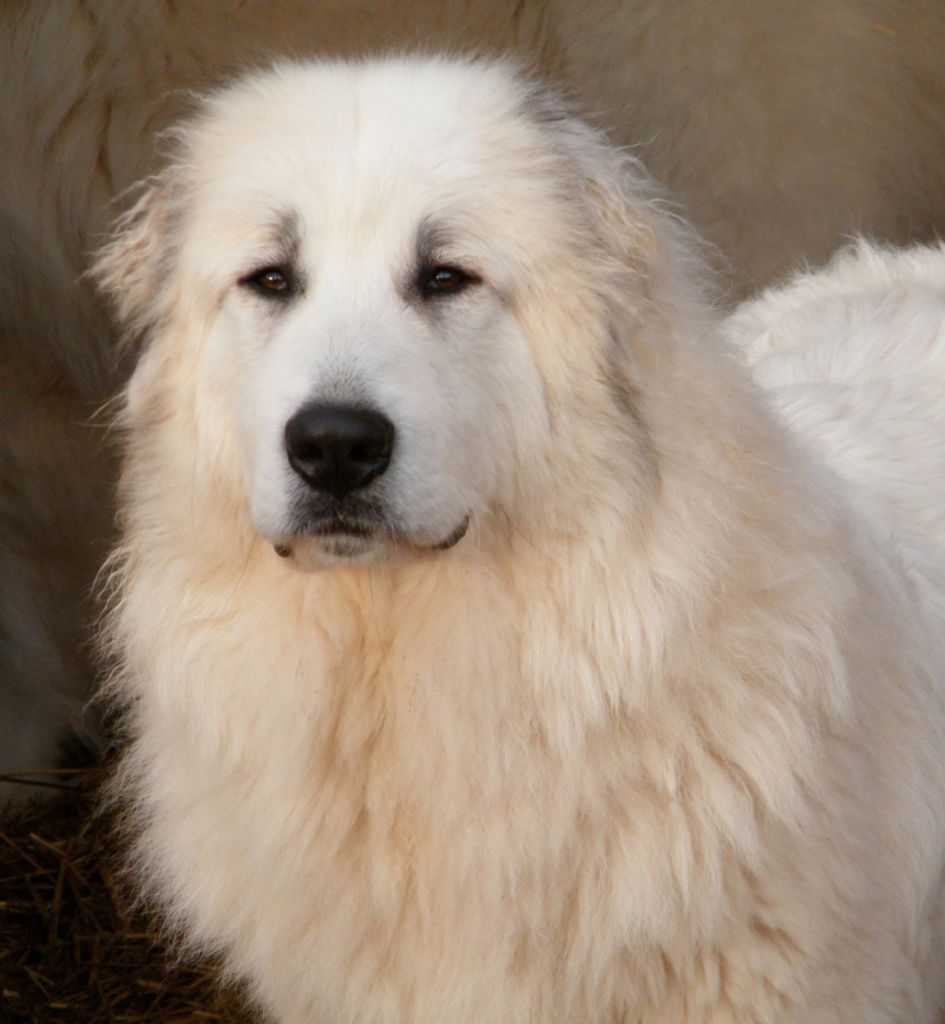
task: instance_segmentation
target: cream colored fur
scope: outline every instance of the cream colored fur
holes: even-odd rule
[[[273,55],[357,53],[417,44],[486,53],[515,52],[570,88],[623,145],[631,146],[721,253],[719,262],[728,296],[745,295],[805,261],[821,262],[854,230],[892,242],[929,238],[945,224],[945,60],[945,6],[935,0],[739,0],[711,4],[698,0],[525,0],[401,0],[395,6],[366,0],[207,0],[181,4],[163,0],[6,0],[0,6],[0,368],[0,471],[15,485],[1,495],[0,587],[8,598],[0,610],[0,769],[51,766],[58,739],[86,692],[89,672],[82,640],[91,611],[85,599],[111,526],[111,465],[102,431],[84,424],[126,376],[114,357],[114,331],[81,275],[111,216],[114,198],[156,166],[159,133],[188,103],[188,93]]]
[[[913,549],[930,573],[918,589],[888,523],[835,471],[830,439],[786,428],[728,350],[699,292],[703,273],[687,232],[664,214],[637,167],[504,65],[395,59],[379,63],[283,65],[212,96],[179,132],[174,159],[144,193],[99,262],[98,274],[145,350],[125,397],[122,542],[112,561],[112,609],[104,637],[117,662],[110,693],[124,709],[131,743],[115,786],[137,828],[137,875],[187,941],[217,951],[281,1024],[723,1024],[933,1024],[945,1005],[945,938],[940,877],[945,857],[945,716],[941,533]],[[402,511],[351,563],[327,567],[324,541],[278,525],[294,483],[270,419],[343,386],[399,412],[388,499]],[[476,269],[482,281],[430,308],[406,293],[417,233],[432,215],[446,221],[448,259]],[[272,217],[293,223],[292,269],[305,284],[281,307],[238,282],[276,257]],[[422,546],[423,509],[462,510],[473,513],[468,534],[447,552]],[[462,416],[465,436],[424,476],[438,432],[406,429],[424,415],[448,438]],[[899,459],[941,416],[940,400],[904,430]]]

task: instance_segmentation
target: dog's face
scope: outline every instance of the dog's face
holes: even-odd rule
[[[598,378],[602,353],[580,348],[577,319],[596,316],[577,300],[600,267],[579,266],[578,251],[602,248],[570,154],[577,129],[544,126],[528,87],[502,67],[407,60],[360,68],[334,64],[279,69],[216,95],[182,134],[182,155],[103,258],[104,277],[133,314],[157,324],[153,346],[181,332],[197,347],[195,393],[203,424],[192,443],[206,449],[206,464],[232,457],[226,476],[239,481],[254,528],[280,552],[304,565],[361,562],[443,551],[460,542],[471,522],[536,495],[532,486],[561,455],[555,426],[577,377]],[[570,303],[576,323],[563,324]]]

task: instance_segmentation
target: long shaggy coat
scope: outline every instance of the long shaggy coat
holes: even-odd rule
[[[891,244],[928,239],[945,231],[945,6],[938,0],[672,0],[400,0],[394,5],[368,0],[207,0],[182,4],[172,0],[3,0],[0,9],[0,477],[10,482],[0,493],[0,771],[53,768],[63,739],[78,732],[94,741],[94,722],[82,711],[92,677],[85,634],[94,612],[87,597],[112,536],[114,460],[93,414],[126,379],[129,363],[114,360],[115,329],[84,274],[112,216],[116,198],[157,167],[160,132],[179,114],[189,94],[275,56],[362,54],[406,45],[482,54],[516,54],[573,91],[619,144],[630,146],[715,247],[729,298],[747,295],[806,261],[819,265],[855,230]],[[15,791],[0,784],[0,804]]]
[[[735,1024],[934,1024],[945,1005],[945,935],[940,878],[945,857],[945,716],[941,501],[925,531],[906,502],[887,515],[832,432],[804,431],[740,367],[767,319],[728,328],[743,355],[734,355],[701,295],[702,270],[689,232],[665,214],[639,169],[549,96],[501,64],[402,59],[360,64],[285,64],[212,95],[181,129],[171,165],[148,184],[97,267],[142,355],[124,399],[123,539],[114,557],[107,643],[118,661],[110,692],[123,708],[131,742],[116,787],[137,827],[137,872],[182,936],[218,952],[282,1024]],[[298,469],[286,425],[312,403],[382,413],[395,437],[384,472],[355,493],[328,496]],[[899,466],[909,465],[917,438],[942,490],[941,389],[920,393],[895,431],[876,402],[862,428],[885,431]],[[927,345],[927,371],[942,375],[942,332],[914,338],[906,321],[899,350]],[[856,385],[843,408],[862,419]]]

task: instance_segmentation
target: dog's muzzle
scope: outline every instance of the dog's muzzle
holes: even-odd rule
[[[371,539],[399,541],[417,549],[446,550],[455,546],[467,534],[469,515],[449,534],[439,542],[418,544],[399,532],[387,519],[377,496],[369,487],[388,470],[395,445],[396,433],[393,423],[380,411],[364,406],[312,402],[301,407],[287,422],[284,431],[284,444],[287,461],[295,474],[306,485],[298,503],[294,535],[322,538],[328,547],[349,543],[355,548],[359,539],[370,544]],[[286,559],[293,554],[293,538],[275,543],[275,552]]]

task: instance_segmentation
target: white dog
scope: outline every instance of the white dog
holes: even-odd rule
[[[139,822],[138,869],[176,927],[196,946],[215,949],[283,1024],[653,1024],[657,1022],[934,1023],[945,1004],[945,714],[941,499],[928,537],[906,501],[894,516],[835,472],[857,468],[834,435],[794,436],[727,350],[699,291],[702,272],[686,230],[662,213],[639,169],[548,96],[501,64],[406,60],[280,66],[213,95],[179,132],[175,159],[146,189],[100,260],[98,273],[144,352],[125,396],[124,541],[115,556],[108,642],[119,660],[112,691],[125,707],[132,741],[117,786]],[[907,466],[913,440],[942,425],[941,384],[918,394],[891,458]],[[942,377],[945,341],[939,333],[913,361]],[[923,457],[940,499],[944,464],[939,432]],[[880,404],[870,413],[893,444]]]
[[[0,477],[14,483],[0,492],[0,771],[52,768],[63,736],[84,725],[79,713],[91,681],[83,630],[92,616],[86,598],[111,536],[113,467],[100,431],[84,424],[126,377],[114,360],[114,331],[83,273],[105,229],[115,197],[155,168],[159,131],[175,118],[188,91],[203,89],[239,68],[281,56],[354,54],[395,47],[518,55],[574,92],[617,140],[640,156],[718,251],[727,296],[747,295],[791,271],[803,260],[821,264],[855,231],[892,243],[926,240],[945,231],[945,5],[938,0],[736,0],[594,0],[399,0],[395,5],[369,0],[202,0],[185,4],[171,0],[3,0],[0,9],[0,341]]]

